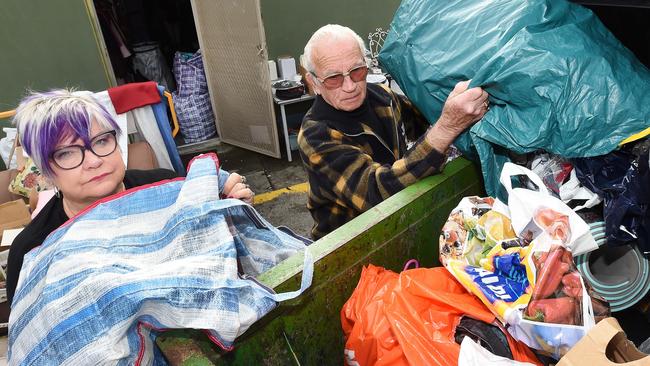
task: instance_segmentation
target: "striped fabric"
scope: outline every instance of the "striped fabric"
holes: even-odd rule
[[[186,180],[167,181],[131,190],[105,200],[75,217],[49,236],[45,243],[26,255],[11,312],[9,330],[9,363],[13,365],[154,364],[166,364],[154,345],[156,330],[179,328],[204,329],[211,340],[229,351],[234,340],[252,324],[276,306],[276,302],[297,296],[311,284],[313,261],[303,242],[271,226],[250,206],[238,200],[219,200],[217,185],[218,160],[215,155],[207,155],[193,161]],[[300,290],[284,294],[276,294],[250,279],[301,250],[305,250],[305,266]]]
[[[204,70],[203,62],[200,49],[195,54],[180,52],[176,52],[174,56],[173,68],[177,84],[177,91],[173,92],[172,96],[180,127],[181,133],[186,143],[193,143],[200,142],[212,137],[217,133],[215,119],[210,98],[207,81]]]
[[[301,158],[309,179],[310,188],[307,206],[315,222],[311,232],[313,239],[318,239],[341,226],[399,191],[421,179],[441,171],[446,159],[445,155],[438,152],[423,138],[429,125],[416,108],[405,98],[383,85],[367,84],[367,107],[378,117],[378,123],[384,126],[390,139],[385,142],[366,120],[360,119],[360,113],[339,111],[330,106],[320,95],[304,118],[297,138]],[[407,151],[407,139],[417,141]]]

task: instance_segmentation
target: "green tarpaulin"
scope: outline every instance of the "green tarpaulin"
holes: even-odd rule
[[[458,81],[472,79],[471,86],[482,86],[490,95],[491,108],[481,121],[457,139],[456,144],[467,156],[480,158],[487,194],[496,195],[499,186],[498,177],[502,166],[509,158],[509,151],[521,154],[541,149],[567,157],[584,157],[602,155],[612,151],[623,139],[650,127],[650,72],[609,31],[589,9],[563,0],[404,0],[395,15],[379,59],[409,97],[433,124],[438,119],[446,97]]]

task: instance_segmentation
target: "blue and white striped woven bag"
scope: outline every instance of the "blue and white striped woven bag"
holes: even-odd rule
[[[154,344],[156,330],[179,328],[204,329],[211,339],[225,349],[230,349],[236,337],[276,306],[276,302],[297,296],[311,284],[313,261],[303,242],[271,226],[250,206],[235,199],[219,200],[217,172],[219,163],[214,154],[195,159],[185,180],[174,180],[130,190],[105,200],[77,216],[51,234],[43,244],[29,253],[25,258],[11,312],[9,330],[9,363],[13,365],[152,364],[165,364]],[[306,254],[301,289],[290,293],[276,294],[250,279],[303,249]],[[243,273],[238,273],[238,262]]]

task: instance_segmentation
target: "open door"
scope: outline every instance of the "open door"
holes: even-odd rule
[[[192,7],[200,46],[203,54],[205,70],[218,130],[221,140],[227,143],[275,157],[280,158],[279,141],[268,68],[265,36],[261,18],[259,0],[247,1],[236,0],[202,1],[192,0]]]

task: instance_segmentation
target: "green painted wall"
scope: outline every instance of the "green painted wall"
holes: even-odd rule
[[[367,42],[367,35],[379,27],[387,29],[400,2],[399,0],[336,0],[322,1],[278,0],[261,0],[261,10],[269,55],[269,59],[277,59],[278,56],[289,55],[295,58],[297,62],[299,57],[303,52],[304,46],[315,30],[324,25],[332,23],[348,26],[354,30]]]
[[[83,0],[2,0],[0,15],[0,111],[14,109],[17,103],[24,94],[26,89],[43,90],[61,87],[77,87],[81,89],[96,90],[106,89],[109,84]],[[8,120],[0,120],[0,125],[8,125]]]
[[[63,87],[75,87],[88,90],[102,90],[109,87],[109,80],[102,62],[83,0],[2,0],[0,15],[0,111],[13,109],[27,89],[40,90]],[[387,29],[401,0],[340,0],[318,1],[282,0],[260,0],[262,15],[270,60],[282,55],[292,55],[297,61],[305,44],[313,32],[321,26],[330,23],[337,23],[351,27],[367,42],[367,34],[379,27]],[[0,127],[9,126],[9,120],[0,120]],[[5,136],[0,129],[0,137]]]

